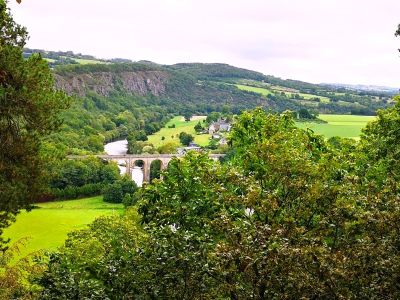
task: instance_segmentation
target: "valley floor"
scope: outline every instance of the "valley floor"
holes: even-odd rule
[[[180,143],[179,139],[179,135],[182,131],[194,136],[194,142],[201,146],[207,146],[209,142],[210,136],[209,134],[205,134],[197,135],[194,129],[194,127],[199,121],[202,125],[202,120],[206,120],[206,116],[196,116],[192,117],[191,121],[186,122],[182,116],[177,116],[172,119],[168,122],[164,128],[152,135],[148,136],[148,141],[156,147],[158,147],[166,143],[171,142],[176,143],[178,146]],[[173,129],[168,127],[174,125],[176,126]],[[161,138],[164,137],[164,139]]]

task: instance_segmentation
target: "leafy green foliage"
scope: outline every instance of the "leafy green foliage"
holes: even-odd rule
[[[13,244],[13,245],[4,251],[0,252],[0,299],[13,299],[30,300],[37,299],[40,291],[40,285],[30,283],[29,280],[37,276],[41,276],[46,269],[46,265],[43,263],[37,263],[34,258],[30,256],[13,264],[12,261],[19,253],[20,249],[24,247],[26,240],[22,239]]]
[[[135,182],[131,180],[128,176],[124,176],[119,180],[105,187],[103,190],[104,197],[103,198],[105,202],[116,203],[122,203],[125,199],[126,203],[128,200],[126,196],[127,195],[131,196],[136,192],[137,188]]]
[[[164,143],[164,144],[157,148],[157,152],[161,154],[167,154],[176,153],[176,149],[179,147],[179,143],[169,142]]]
[[[204,130],[204,128],[202,126],[200,120],[195,126],[194,128],[197,133],[198,131],[198,133]]]
[[[25,29],[15,23],[9,13],[5,0],[0,0],[0,7],[0,234],[20,208],[28,207],[38,197],[44,185],[42,181],[43,165],[40,155],[41,139],[60,125],[60,119],[58,113],[67,106],[68,100],[64,93],[55,90],[53,78],[46,62],[38,55],[31,56],[28,60],[23,60],[22,49],[28,34]],[[0,249],[4,245],[0,237]]]
[[[99,195],[104,187],[108,184],[113,183],[120,178],[118,166],[115,163],[105,162],[100,159],[92,157],[90,158],[79,160],[66,160],[56,161],[50,166],[49,173],[51,174],[51,178],[49,178],[50,192],[52,194],[57,198],[62,199],[73,199],[86,196]]]
[[[160,179],[161,177],[162,166],[162,162],[159,160],[155,160],[151,162],[150,169],[150,182],[151,182],[155,179]]]
[[[179,139],[182,145],[188,146],[194,139],[192,135],[190,134],[185,133],[187,132],[181,132],[179,135]]]
[[[399,127],[400,121],[400,98],[398,95],[395,99],[396,103],[394,107],[384,110],[378,111],[377,119],[373,122],[369,123],[363,132],[361,145],[362,151],[365,155],[365,158],[368,162],[368,172],[365,174],[368,179],[373,179],[375,183],[386,184],[391,180],[396,186],[400,179],[400,151],[399,153],[400,135]]]
[[[98,153],[104,151],[104,143],[123,138],[128,138],[129,145],[141,141],[147,140],[147,135],[158,131],[167,121],[171,115],[155,101],[146,99],[140,96],[127,95],[123,93],[114,95],[109,98],[92,93],[88,93],[86,97],[82,99],[77,98],[70,109],[61,115],[65,121],[60,131],[50,136],[47,141],[48,147],[52,148],[62,149],[63,154],[77,154]]]
[[[298,113],[299,118],[304,119],[316,119],[316,118],[315,114],[310,113],[307,109],[303,108],[299,110]]]
[[[213,123],[211,122],[216,122],[221,118],[221,114],[218,112],[211,112],[211,113],[207,115],[206,122],[209,124]]]
[[[141,197],[141,190],[138,189],[135,193],[131,194],[125,194],[125,195],[122,202],[125,208],[132,206],[135,206]]]
[[[118,290],[118,297],[139,297],[146,294],[149,298],[207,299],[224,298],[230,299],[311,298],[378,298],[382,295],[398,299],[400,292],[397,282],[400,263],[398,224],[400,220],[398,194],[394,179],[398,174],[389,162],[398,163],[395,130],[398,126],[399,111],[397,106],[379,114],[378,120],[368,126],[359,146],[352,140],[335,138],[327,141],[311,132],[296,128],[291,113],[266,114],[261,108],[238,116],[230,136],[233,150],[229,160],[222,165],[209,159],[206,154],[190,153],[182,159],[172,159],[162,180],[153,182],[136,195],[145,237],[122,253],[116,268],[104,275],[104,271],[110,264],[107,255],[121,250],[119,244],[127,240],[123,233],[106,254],[100,251],[100,264],[80,274],[83,264],[91,264],[89,257],[81,261],[78,253],[91,253],[87,243],[77,248],[75,243],[88,239],[95,230],[85,232],[80,239],[72,237],[57,260],[50,261],[48,274],[44,277],[44,292],[49,298],[58,295],[68,295],[70,291],[113,298],[108,291]],[[389,173],[386,181],[383,173],[377,172],[382,170]],[[383,141],[389,142],[386,152],[381,152],[385,149]],[[90,287],[84,291],[80,286]],[[108,279],[112,273],[114,280]]]
[[[136,141],[130,140],[128,146],[128,151],[126,151],[130,154],[145,154],[143,153],[153,154],[157,151],[156,150],[153,145],[149,142]]]
[[[50,267],[38,282],[45,287],[39,299],[53,299],[57,298],[70,299],[120,299],[129,298],[138,294],[136,283],[138,277],[140,278],[133,260],[136,259],[138,246],[143,237],[140,228],[136,223],[137,215],[132,211],[128,211],[126,215],[120,218],[110,217],[103,217],[98,219],[87,229],[70,234],[65,246],[60,253],[54,253],[50,258]]]
[[[184,114],[184,118],[186,122],[189,122],[192,116],[193,115],[189,112],[185,112]]]

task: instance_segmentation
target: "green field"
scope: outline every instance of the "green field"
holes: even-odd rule
[[[362,128],[364,128],[368,122],[374,120],[374,116],[342,115],[334,115],[320,114],[319,118],[329,123],[302,122],[298,122],[297,126],[304,129],[308,128],[312,129],[315,133],[323,135],[328,138],[335,136],[338,136],[348,138],[359,138]],[[195,138],[196,143],[202,146],[208,146],[210,135],[206,134],[200,135],[196,135],[194,128],[195,124],[200,120],[194,120],[187,122],[184,121],[182,116],[178,116],[169,121],[164,128],[152,135],[148,136],[148,140],[156,147],[160,147],[163,143],[172,142],[179,144],[179,140],[178,136],[180,132],[186,132],[192,134]],[[166,128],[174,123],[176,128]],[[206,119],[203,115],[200,119]],[[165,139],[161,140],[164,135]]]
[[[152,135],[148,136],[148,141],[156,147],[158,147],[165,143],[174,142],[179,145],[180,144],[179,137],[178,137],[181,132],[185,132],[194,136],[194,142],[201,146],[207,146],[209,142],[210,134],[205,134],[197,135],[193,127],[200,121],[200,122],[206,118],[205,116],[198,116],[194,118],[188,122],[184,121],[183,116],[177,116],[172,119],[168,122],[164,128]],[[168,128],[168,126],[174,125],[175,123],[175,128]],[[165,137],[164,141],[161,137]]]
[[[11,238],[11,242],[27,238],[26,245],[21,250],[20,257],[23,257],[30,253],[43,249],[53,250],[64,243],[68,233],[74,230],[83,228],[88,224],[94,221],[94,219],[102,215],[123,214],[123,208],[122,204],[103,203],[102,196],[95,197],[75,200],[52,202],[38,204],[38,208],[33,209],[29,212],[24,211],[19,214],[15,223],[14,223],[4,231],[4,238]]]
[[[107,64],[107,62],[96,60],[83,59],[73,58],[74,60],[80,64],[84,65],[87,64]]]
[[[329,123],[298,122],[297,126],[304,129],[308,128],[312,129],[315,133],[323,135],[328,138],[335,136],[338,136],[348,138],[358,138],[361,132],[361,129],[365,127],[368,122],[373,120],[376,118],[373,116],[367,116],[345,115],[326,115],[322,114],[318,116],[321,119]]]
[[[311,94],[300,93],[296,93],[298,94],[306,100],[309,100],[314,98],[318,98],[322,101],[321,102],[325,103],[329,103],[330,101],[330,99],[326,97],[322,96],[315,95]],[[286,94],[291,96],[292,93],[286,93]]]
[[[108,64],[107,62],[93,59],[84,59],[74,58],[70,58],[72,59],[78,63],[82,65],[91,64]],[[68,58],[70,57],[62,56],[60,57],[64,58]]]
[[[51,63],[55,62],[55,59],[48,58],[44,58],[44,60],[49,61],[47,62]]]
[[[236,87],[240,89],[241,90],[257,93],[262,95],[265,96],[272,94],[273,94],[273,92],[265,88],[256,87],[244,85],[236,84]]]
[[[242,90],[257,93],[262,95],[265,96],[272,94],[274,94],[274,90],[269,90],[269,89],[251,86],[246,85],[236,84],[236,87]],[[291,97],[293,93],[294,94],[298,94],[306,100],[310,100],[314,98],[319,98],[322,102],[326,103],[330,102],[330,99],[326,97],[310,94],[301,93],[297,92],[291,92],[283,91],[287,97]],[[277,90],[279,91],[277,92],[283,92],[281,91]]]

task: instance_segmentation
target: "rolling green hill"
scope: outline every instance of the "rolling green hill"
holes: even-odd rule
[[[161,65],[149,63],[68,65],[56,68],[58,86],[70,93],[83,97],[93,92],[111,99],[115,93],[129,95],[140,95],[148,98],[155,97],[162,101],[169,108],[173,107],[175,113],[183,113],[187,111],[198,114],[213,111],[221,111],[223,107],[228,108],[235,114],[242,110],[260,106],[270,110],[281,111],[288,109],[297,110],[303,106],[324,113],[373,115],[377,109],[387,107],[390,103],[390,95],[350,91],[340,92],[332,88],[296,81],[283,80],[273,77],[223,64],[191,64]],[[181,108],[179,112],[175,111],[177,107]]]
[[[89,55],[75,54],[71,52],[56,52],[39,50],[43,57],[49,60],[54,68],[55,82],[57,88],[65,91],[75,99],[70,109],[63,113],[64,124],[60,131],[49,138],[46,145],[48,149],[60,151],[66,154],[93,153],[101,152],[103,143],[143,132],[149,137],[158,131],[173,117],[179,115],[206,115],[213,111],[237,114],[244,110],[260,107],[269,111],[281,112],[287,110],[297,111],[304,108],[323,114],[374,115],[377,110],[391,105],[391,95],[378,92],[357,92],[331,86],[319,85],[293,80],[285,80],[269,75],[224,64],[183,63],[172,65],[162,65],[147,61],[133,63],[123,59],[101,60]],[[24,55],[29,55],[36,51],[28,49]]]

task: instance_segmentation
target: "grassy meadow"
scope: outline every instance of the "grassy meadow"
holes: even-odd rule
[[[342,115],[334,115],[320,114],[318,117],[328,123],[302,122],[298,122],[297,126],[304,129],[311,128],[315,133],[323,135],[327,138],[338,136],[346,138],[359,138],[362,128],[364,128],[368,122],[374,120],[374,116]],[[173,142],[180,146],[179,138],[178,137],[180,132],[184,132],[194,135],[196,143],[202,146],[208,146],[210,135],[206,134],[198,135],[195,132],[194,127],[198,121],[207,118],[204,116],[197,116],[187,123],[182,116],[177,116],[170,120],[166,125],[166,126],[156,133],[147,137],[148,139],[156,148],[168,142]],[[175,123],[175,128],[169,128],[167,127]],[[260,89],[262,88],[250,87],[254,89]],[[161,137],[165,137],[164,141]]]
[[[260,94],[264,96],[269,96],[267,95],[273,94],[273,92],[265,88],[263,88],[251,86],[236,84],[236,87],[240,89],[241,90],[252,92]]]
[[[34,209],[29,212],[24,211],[19,214],[15,223],[4,230],[4,238],[11,238],[11,243],[26,238],[25,245],[21,250],[19,257],[21,258],[29,254],[43,249],[48,250],[53,250],[62,245],[66,238],[68,233],[74,230],[85,228],[86,225],[92,222],[98,217],[104,215],[123,214],[123,204],[115,204],[103,202],[102,196],[82,199],[52,202],[36,204],[39,207]]]
[[[50,63],[54,63],[55,61],[55,59],[47,58],[43,58]]]
[[[83,59],[73,58],[74,60],[80,64],[84,65],[89,64],[107,64],[107,62],[102,61],[98,60],[88,59]]]
[[[373,120],[376,118],[373,116],[368,116],[346,115],[332,115],[320,114],[319,118],[327,122],[327,123],[301,122],[297,123],[297,127],[305,129],[308,128],[312,129],[315,133],[323,135],[327,138],[338,136],[346,138],[355,138],[357,139],[360,135],[362,128],[364,128],[368,122]]]
[[[240,89],[241,90],[252,92],[260,94],[264,96],[267,96],[271,94],[274,94],[274,90],[265,88],[250,86],[246,85],[236,84],[236,87]],[[293,92],[283,91],[287,97],[291,97],[292,94],[298,94],[306,100],[313,100],[313,98],[319,98],[322,102],[326,103],[330,102],[330,99],[326,97],[311,94],[307,94],[298,92]]]
[[[194,127],[199,121],[202,122],[202,120],[206,119],[206,116],[197,116],[192,118],[191,121],[186,122],[182,116],[177,116],[172,119],[159,131],[152,135],[148,136],[148,141],[157,147],[169,142],[173,142],[180,145],[179,136],[180,132],[185,132],[189,134],[192,134],[194,138],[194,142],[202,146],[207,146],[209,142],[210,135],[206,134],[197,135],[194,129]],[[175,128],[168,128],[168,126],[174,125],[175,123]],[[166,139],[161,140],[163,136]]]

